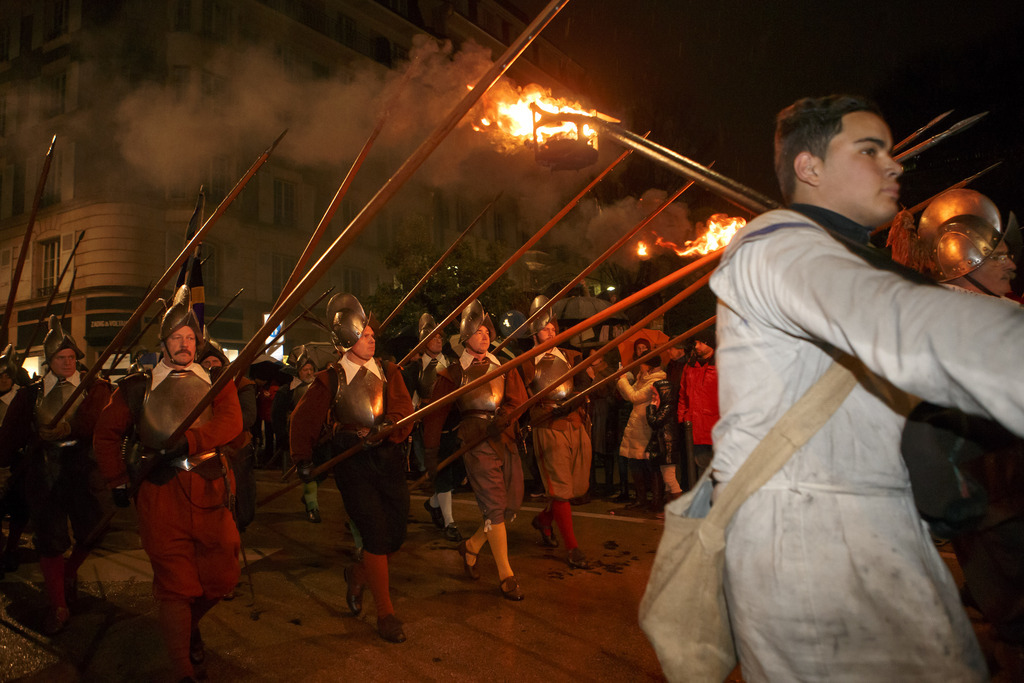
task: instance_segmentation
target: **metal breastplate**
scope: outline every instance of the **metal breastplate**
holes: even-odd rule
[[[297,405],[299,401],[309,388],[312,383],[302,383],[292,391],[291,405],[293,409]]]
[[[421,401],[427,400],[430,397],[437,379],[439,368],[439,363],[429,363],[422,368],[419,377],[418,385],[416,391]]]
[[[460,411],[472,411],[495,412],[500,406],[504,397],[504,387],[505,381],[503,376],[498,376],[487,383],[463,395],[456,400]],[[464,386],[493,370],[500,367],[492,363],[473,363],[463,370],[461,386]]]
[[[40,426],[45,426],[50,424],[55,416],[76,388],[73,384],[67,382],[62,385],[55,386],[44,397],[42,385],[37,395],[36,408],[36,423]],[[74,403],[61,419],[70,423],[85,397],[85,391],[77,397]]]
[[[552,355],[546,355],[536,363],[533,377],[529,387],[531,394],[536,395],[551,385],[560,377],[569,371],[570,367],[566,361],[559,357]],[[573,379],[568,379],[553,389],[544,396],[544,401],[559,401],[565,399],[573,392]]]
[[[344,369],[338,368],[338,387],[333,406],[333,413],[336,420],[340,425],[364,427],[371,427],[383,418],[385,411],[385,402],[384,398],[386,385],[384,381],[371,372],[364,366],[355,375],[351,383],[347,383]],[[376,358],[367,362],[377,363]]]
[[[175,371],[170,373],[160,384],[147,390],[138,424],[139,441],[144,447],[156,450],[165,448],[167,439],[179,426],[200,400],[209,390],[211,385],[192,372]],[[212,407],[207,407],[191,426],[203,424],[213,417]]]

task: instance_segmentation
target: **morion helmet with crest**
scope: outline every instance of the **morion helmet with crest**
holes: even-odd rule
[[[461,315],[459,341],[464,344],[477,331],[481,325],[488,329],[492,341],[496,338],[495,329],[492,321],[490,317],[485,311],[480,301],[476,299],[463,310]]]
[[[373,314],[367,314],[356,297],[349,293],[339,293],[331,298],[327,305],[326,316],[332,332],[332,340],[335,345],[345,348],[350,348],[361,336],[365,327],[376,328],[377,324]]]
[[[77,359],[81,360],[85,355],[71,337],[64,330],[57,316],[51,315],[48,322],[48,331],[43,342],[44,358],[48,364],[52,357],[57,353],[65,349],[72,349],[75,353]]]
[[[176,291],[171,304],[165,312],[160,325],[160,340],[165,341],[172,333],[186,325],[193,330],[198,345],[204,338],[203,331],[192,307],[189,285],[182,285]]]
[[[530,322],[529,331],[531,335],[536,335],[549,324],[556,323],[556,318],[551,308],[549,306],[546,311]],[[548,304],[549,298],[543,295],[539,295],[534,298],[531,304],[529,315],[530,318],[540,309]]]
[[[29,378],[26,370],[19,365],[17,361],[15,352],[12,344],[8,344],[2,354],[0,354],[0,375],[8,375],[16,385],[25,386],[29,383]]]

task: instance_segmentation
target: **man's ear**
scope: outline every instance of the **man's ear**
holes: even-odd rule
[[[794,160],[794,168],[796,179],[800,182],[815,187],[819,186],[822,160],[808,151],[803,151],[798,154]]]

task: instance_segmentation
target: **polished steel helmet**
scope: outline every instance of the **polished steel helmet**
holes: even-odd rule
[[[339,293],[331,298],[328,303],[326,312],[328,324],[332,331],[332,341],[338,346],[349,348],[359,339],[368,322],[368,318],[361,304],[354,295],[347,293]]]
[[[9,343],[0,357],[0,375],[6,374],[13,380],[17,382],[19,366],[16,361],[13,345]]]
[[[463,344],[483,325],[489,330],[492,342],[495,338],[495,331],[493,323],[490,317],[484,310],[482,305],[477,298],[462,311],[460,325],[459,341]]]
[[[289,354],[288,358],[288,362],[296,371],[301,370],[302,367],[308,364],[313,366],[314,371],[320,370],[308,350],[306,345],[304,344],[293,348]]]
[[[979,267],[992,253],[1003,238],[1002,224],[998,210],[994,203],[983,195],[973,190],[955,189],[942,193],[931,202],[922,214],[917,231],[928,255],[937,281],[944,282],[966,275]]]
[[[423,342],[432,331],[437,327],[437,323],[432,315],[428,313],[423,313],[420,317],[418,323],[418,341]]]
[[[202,347],[195,360],[201,364],[203,360],[211,356],[217,357],[223,366],[227,366],[230,362],[225,354],[222,346],[214,339],[210,336],[208,330],[204,334]]]
[[[170,305],[163,316],[160,327],[160,340],[164,341],[180,328],[186,326],[190,327],[193,331],[198,344],[203,338],[203,331],[192,307],[191,294],[188,285],[182,285],[177,289]]]
[[[550,323],[556,322],[556,318],[550,307],[544,313],[536,318],[530,323],[529,330],[531,335],[535,335]],[[528,317],[532,317],[536,312],[547,304],[549,300],[545,295],[537,295],[531,304],[529,315]]]
[[[81,360],[85,355],[70,336],[64,331],[59,320],[56,315],[50,315],[48,325],[49,329],[44,339],[43,346],[45,360],[49,363],[50,359],[57,353],[68,348],[74,350],[77,359]]]

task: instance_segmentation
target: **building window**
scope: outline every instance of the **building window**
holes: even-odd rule
[[[191,12],[192,14],[191,0],[178,0],[176,6],[174,24],[174,30],[182,32],[190,32],[192,28]]]
[[[221,76],[204,70],[202,74],[201,92],[204,99],[210,99],[214,98],[220,93],[224,92],[226,80]]]
[[[69,0],[53,0],[49,6],[49,30],[47,36],[47,40],[53,39],[62,35],[67,32],[68,24]]]
[[[356,268],[342,267],[342,291],[350,293],[358,297],[363,296],[365,286],[366,274],[364,270]]]
[[[47,83],[49,107],[49,116],[56,116],[65,113],[67,104],[66,93],[67,78],[66,73],[61,73],[49,79]]]
[[[48,296],[56,285],[59,276],[60,266],[61,244],[60,238],[56,238],[39,242],[40,254],[40,284],[38,296]]]
[[[283,291],[289,277],[297,261],[293,257],[279,253],[271,253],[271,277],[272,297],[275,298]]]
[[[355,21],[350,17],[339,12],[338,19],[338,34],[337,39],[343,44],[350,47],[355,47],[357,38],[357,26]]]
[[[203,34],[208,37],[222,40],[227,38],[228,34],[228,12],[223,3],[217,0],[205,0],[203,7]]]
[[[274,179],[274,213],[273,224],[282,227],[293,227],[295,222],[295,184],[279,179]]]

